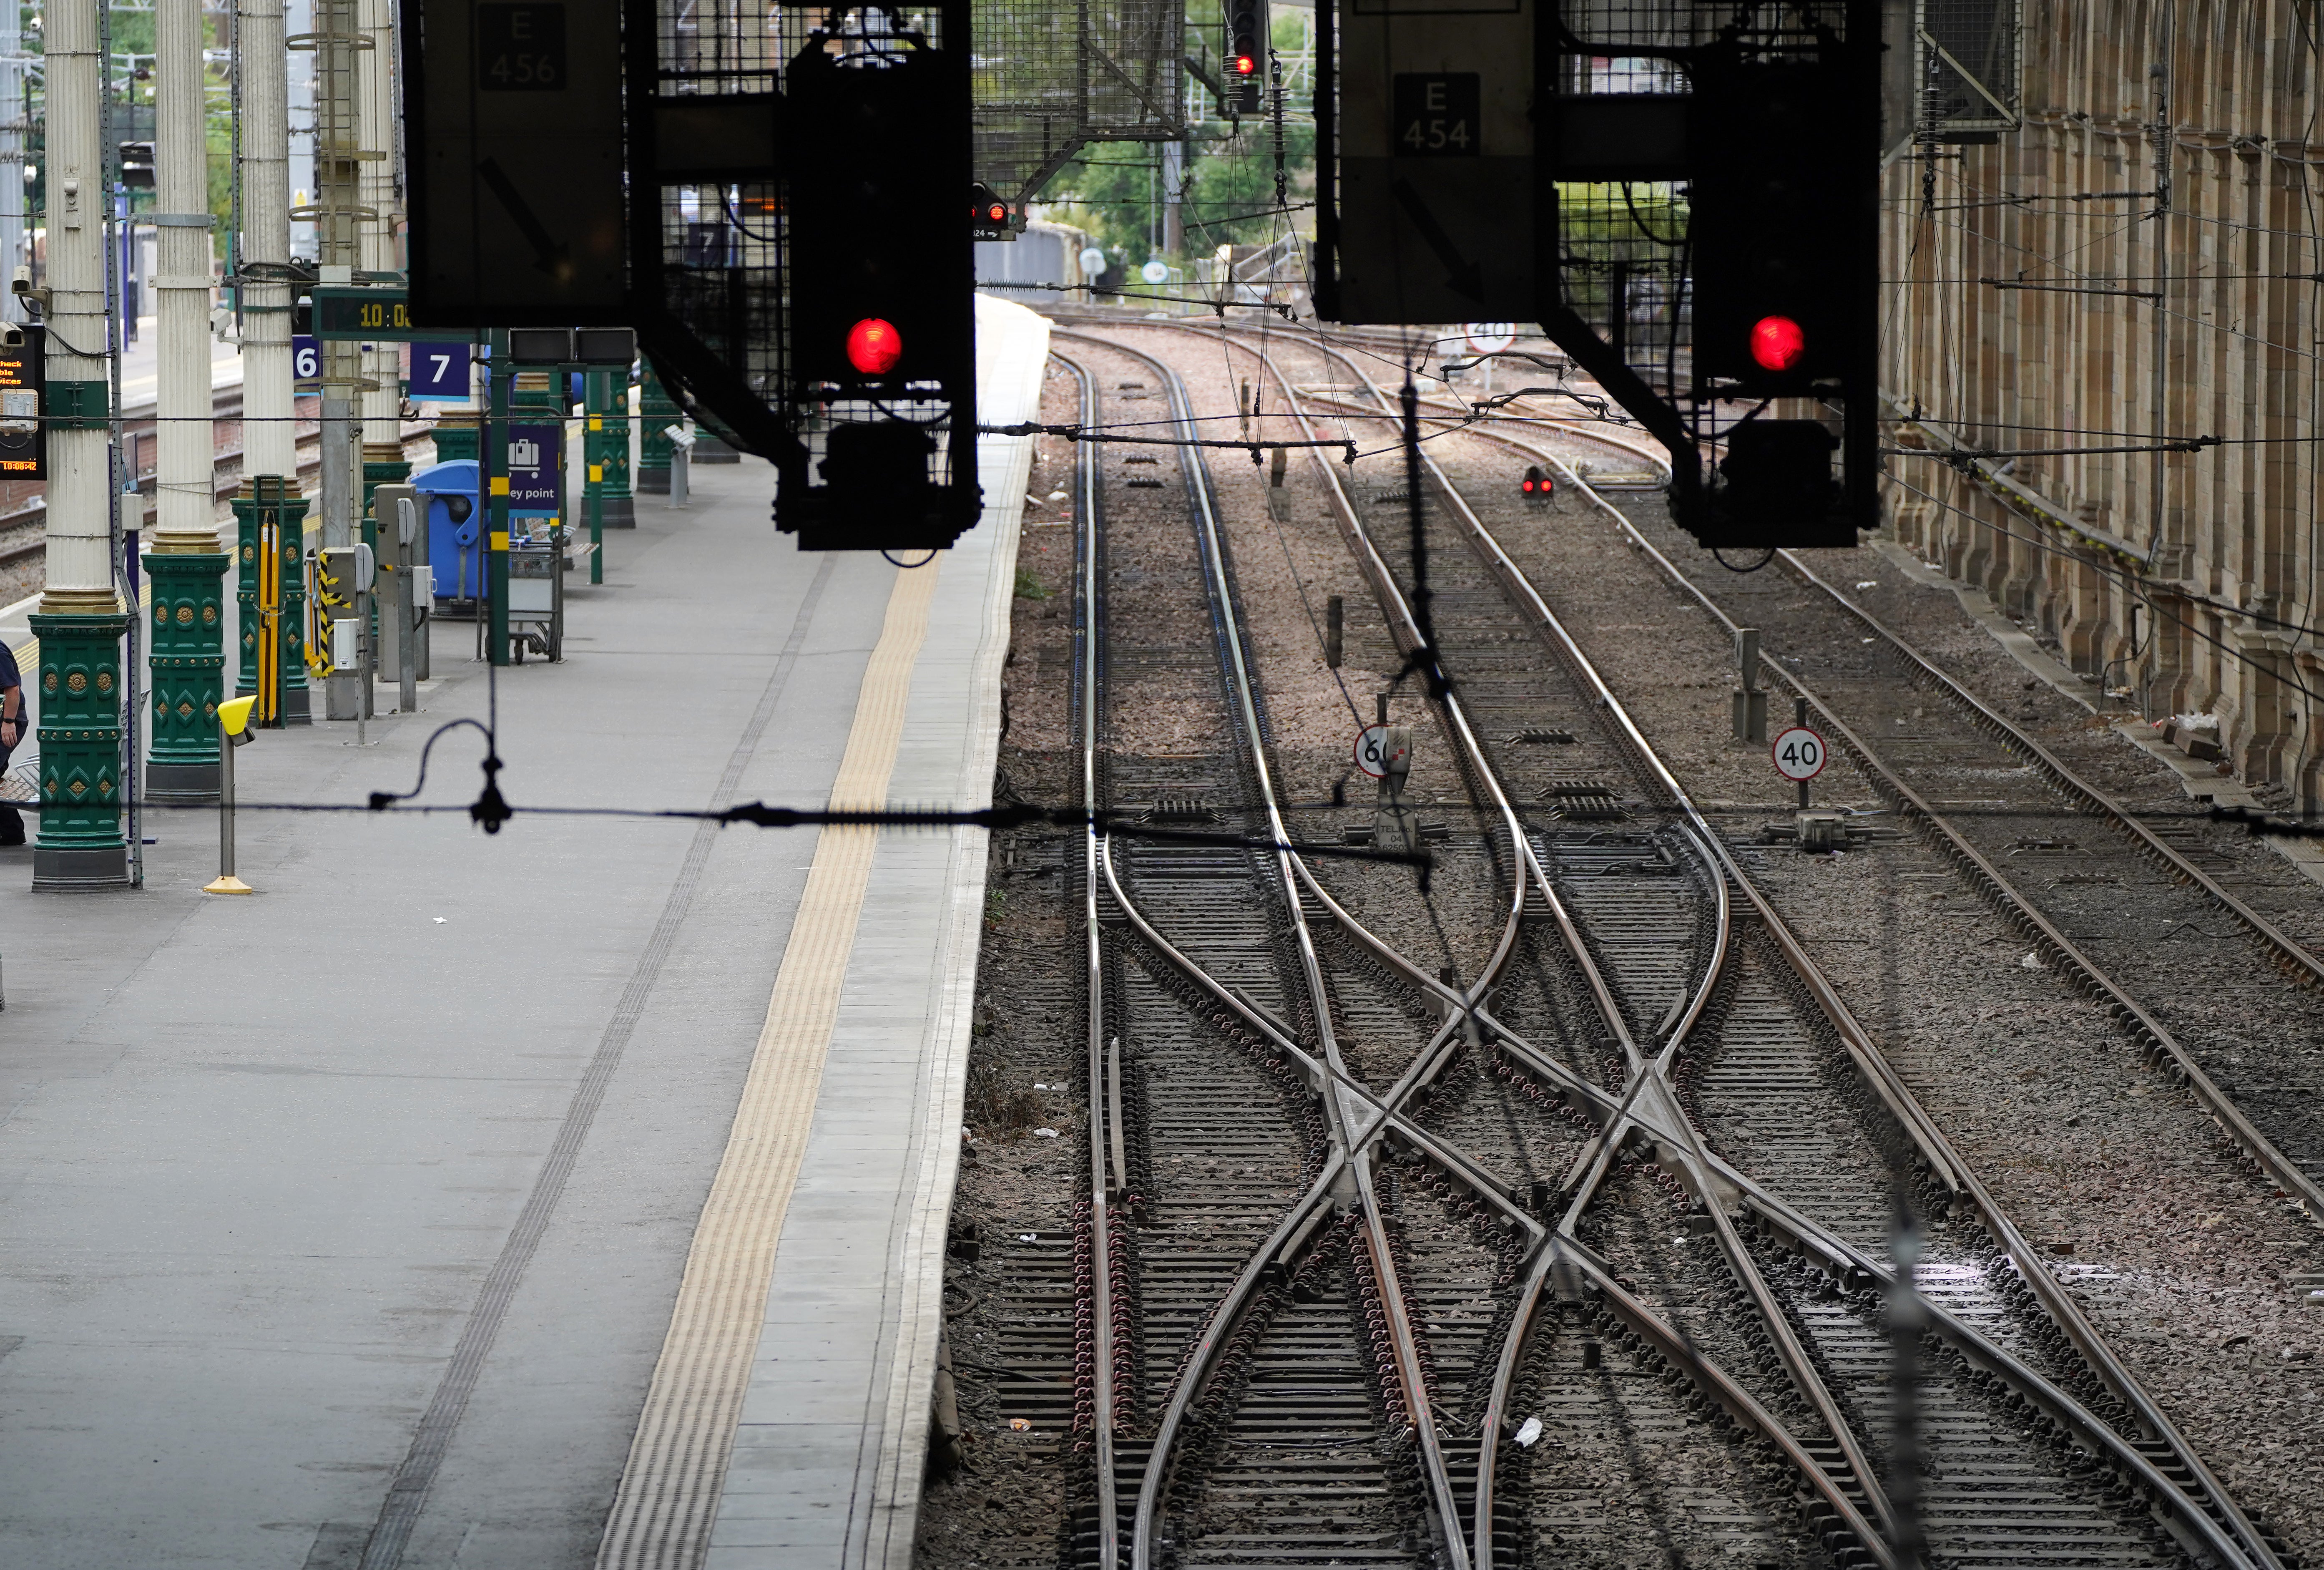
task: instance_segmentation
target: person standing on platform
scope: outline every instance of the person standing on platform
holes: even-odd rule
[[[12,651],[0,642],[0,780],[5,777],[10,753],[21,743],[26,727],[21,677]],[[20,845],[26,842],[25,827],[21,815],[0,798],[0,845]]]

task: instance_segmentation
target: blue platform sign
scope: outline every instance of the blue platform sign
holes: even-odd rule
[[[470,397],[470,344],[464,342],[415,341],[411,344],[408,396],[414,402],[465,402]]]
[[[318,383],[321,375],[319,340],[312,335],[294,335],[291,339],[294,383]]]
[[[508,508],[514,513],[556,513],[559,511],[562,466],[561,444],[564,433],[561,423],[525,423],[508,426]]]

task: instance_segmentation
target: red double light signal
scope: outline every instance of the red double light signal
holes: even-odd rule
[[[1536,503],[1548,500],[1553,493],[1553,481],[1546,470],[1541,466],[1529,466],[1524,472],[1520,487],[1522,496],[1529,503]]]
[[[971,215],[973,234],[978,238],[1006,237],[1010,229],[1011,214],[1008,204],[987,184],[977,182],[972,185]]]

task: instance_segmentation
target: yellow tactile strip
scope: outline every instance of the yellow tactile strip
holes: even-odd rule
[[[824,1065],[872,863],[877,830],[830,827],[819,837],[724,1158],[700,1216],[675,1307],[598,1556],[599,1570],[679,1570],[703,1561],[759,1337],[776,1247],[810,1130]],[[939,568],[899,572],[881,633],[866,668],[847,745],[831,792],[835,806],[883,805],[903,726],[913,666],[924,641]]]

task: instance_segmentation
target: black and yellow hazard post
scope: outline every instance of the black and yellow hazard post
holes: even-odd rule
[[[482,447],[482,471],[485,483],[488,514],[485,566],[488,603],[488,659],[494,667],[510,663],[508,595],[509,546],[509,510],[508,435],[511,393],[514,369],[505,328],[489,330],[493,370]]]
[[[604,489],[603,384],[610,382],[610,374],[592,369],[584,375],[586,429],[584,442],[585,469],[584,502],[590,541],[590,583],[602,584]]]
[[[216,708],[219,737],[220,872],[218,877],[204,886],[204,893],[244,896],[254,891],[235,874],[234,752],[254,738],[249,725],[258,697],[250,695],[219,703]]]

